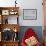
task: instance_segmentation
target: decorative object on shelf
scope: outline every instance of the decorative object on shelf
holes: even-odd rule
[[[15,0],[15,8],[17,3],[16,1],[18,0]]]
[[[37,9],[23,9],[23,19],[26,20],[36,20],[37,18]]]
[[[2,33],[3,33],[2,36],[2,40],[6,41],[11,40],[12,40],[12,30],[9,28],[5,28]]]
[[[14,34],[14,41],[17,40],[18,40],[18,33],[15,27],[14,26],[14,30],[12,31],[16,32]]]
[[[13,30],[15,32],[17,32],[17,30],[15,26]]]
[[[15,10],[10,10],[10,13],[8,14],[12,15],[16,15],[18,12]]]
[[[5,19],[5,24],[8,24],[8,19],[9,18]]]
[[[18,32],[14,32],[13,40],[16,41],[14,40],[18,40]]]
[[[2,35],[2,40],[7,41],[11,40],[14,41],[18,40],[18,32],[14,32],[13,30],[9,28],[5,28],[4,30],[3,28]]]
[[[9,10],[2,10],[2,15],[9,15]]]

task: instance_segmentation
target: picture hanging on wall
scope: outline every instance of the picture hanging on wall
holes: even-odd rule
[[[37,9],[23,9],[23,19],[26,20],[37,20]]]

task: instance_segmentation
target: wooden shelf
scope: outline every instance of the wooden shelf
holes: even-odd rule
[[[7,11],[9,14],[7,15],[10,15],[10,11],[11,12],[17,12],[17,14],[12,14],[15,15],[20,15],[18,14],[19,10],[19,7],[0,7],[0,14],[2,14],[2,9],[4,11],[5,10],[9,10]]]
[[[9,28],[13,30],[13,32],[15,28],[18,32],[19,30],[19,25],[18,24],[14,25],[16,24],[0,24],[1,28],[1,30],[6,29],[4,28]]]
[[[20,41],[6,41],[4,42],[5,41],[1,42],[0,46],[1,45],[6,46],[18,46],[18,42]]]
[[[11,39],[9,41],[5,41],[4,39],[2,39],[3,38],[2,35],[4,35],[4,34],[2,34],[3,33],[3,30],[7,28],[7,29],[12,29],[10,31],[14,31],[14,35],[15,35],[15,33],[18,33],[19,29],[21,28],[19,27],[19,20],[18,20],[18,17],[19,17],[19,7],[0,7],[0,20],[1,20],[1,24],[0,23],[1,41],[0,41],[0,46],[18,46],[18,42],[20,41],[17,39],[17,42],[16,39],[15,39],[15,41],[12,40],[15,38],[15,36],[13,37],[13,39]],[[8,23],[8,18],[7,17],[11,16],[11,17],[13,16],[16,17],[17,16],[17,18],[16,18],[17,20],[16,21],[18,22],[16,24],[10,24]],[[16,34],[16,37],[18,38],[17,34]],[[18,12],[16,13],[16,12]],[[5,18],[7,18],[5,19]],[[17,31],[15,32],[15,31]],[[13,19],[14,20],[14,19]],[[12,35],[13,35],[13,34]],[[12,38],[12,37],[11,38]]]
[[[0,7],[0,10],[17,10],[18,12],[19,8],[20,7]]]
[[[11,42],[9,43],[15,42],[19,42],[19,40],[14,40],[16,41],[9,40],[11,41],[2,41],[6,43]]]

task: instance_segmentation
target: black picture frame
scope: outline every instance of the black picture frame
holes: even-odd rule
[[[23,19],[26,20],[37,20],[37,9],[23,9]],[[29,14],[29,15],[28,16],[28,14]]]

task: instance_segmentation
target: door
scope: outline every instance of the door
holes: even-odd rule
[[[46,46],[46,0],[43,0],[43,4],[44,16],[44,40],[45,46]]]
[[[44,12],[44,26],[46,26],[46,0],[43,0],[43,4]]]

